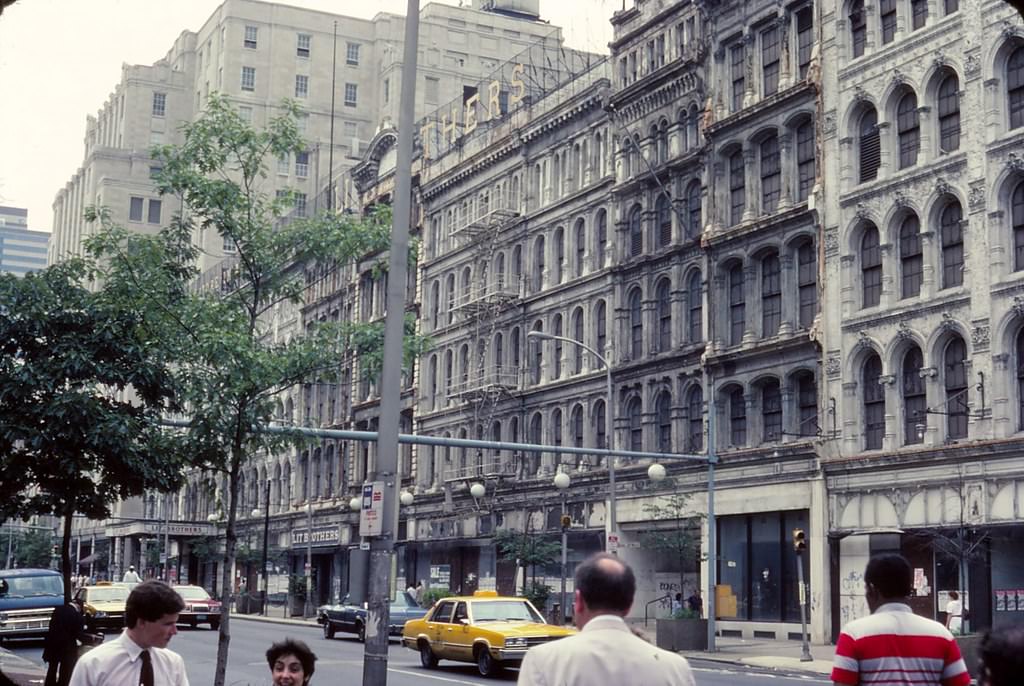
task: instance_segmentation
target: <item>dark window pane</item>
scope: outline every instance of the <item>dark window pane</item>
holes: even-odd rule
[[[687,448],[691,451],[696,452],[703,449],[703,404],[702,389],[698,387],[693,387],[689,393],[687,406],[688,420],[688,441]]]
[[[963,281],[964,253],[962,226],[962,213],[960,204],[954,200],[944,208],[940,221],[942,260],[942,288],[949,288],[962,285]]]
[[[1012,53],[1007,63],[1007,97],[1009,105],[1009,123],[1011,129],[1024,126],[1024,46]]]
[[[1018,430],[1024,429],[1024,328],[1017,334],[1016,343],[1016,368],[1018,401]]]
[[[656,292],[656,303],[659,326],[658,331],[658,347],[659,351],[664,352],[671,349],[672,312],[672,307],[669,283],[665,281],[660,282]]]
[[[880,0],[880,11],[882,38],[882,44],[888,44],[894,40],[897,27],[897,4],[896,0]]]
[[[865,232],[861,242],[861,261],[863,300],[862,306],[866,308],[878,305],[880,301],[882,278],[882,265],[878,231],[872,224]]]
[[[958,11],[959,7],[959,0],[944,0],[944,10],[947,15],[952,13]]]
[[[951,439],[966,438],[968,429],[968,406],[966,356],[966,346],[962,339],[956,338],[947,345],[944,356],[944,380],[946,397],[947,437]]]
[[[880,384],[881,370],[881,362],[877,355],[873,355],[864,363],[862,376],[863,384],[865,449],[881,449],[883,442],[885,427],[885,405],[884,390]]]
[[[816,154],[813,122],[807,121],[796,130],[797,145],[798,182],[797,195],[798,201],[807,199],[810,193],[816,178]]]
[[[780,621],[781,601],[782,551],[780,514],[776,512],[754,515],[750,516],[751,548],[751,573],[752,579],[751,620]]]
[[[671,421],[671,398],[666,392],[659,396],[656,410],[656,414],[658,431],[658,450],[661,452],[672,452]]]
[[[699,182],[694,181],[689,185],[687,196],[688,228],[689,229],[688,236],[692,238],[700,235],[702,231],[702,224],[701,189]]]
[[[777,27],[771,27],[761,33],[762,61],[762,84],[764,96],[772,95],[778,90],[779,76],[779,31]]]
[[[950,75],[941,84],[938,91],[938,107],[940,142],[941,151],[948,152],[958,150],[960,143],[960,115],[958,85],[958,78],[954,75]]]
[[[658,226],[658,247],[667,247],[671,242],[672,232],[671,209],[669,201],[663,194],[659,194],[656,211]]]
[[[817,416],[817,390],[815,378],[810,374],[805,374],[798,379],[798,399],[799,418],[798,433],[804,436],[815,436],[819,427]]]
[[[730,345],[737,345],[741,343],[745,326],[745,310],[744,277],[742,265],[736,265],[729,271],[729,292],[730,330]]]
[[[743,151],[737,151],[729,159],[730,207],[730,225],[740,224],[745,208],[745,171],[743,155]]]
[[[737,619],[747,619],[749,615],[749,575],[748,548],[749,540],[747,516],[728,516],[718,519],[719,579],[721,584],[729,585],[736,599]]]
[[[919,119],[916,96],[912,93],[907,93],[900,101],[897,107],[897,124],[900,158],[900,169],[916,165],[919,150],[920,136]]]
[[[813,11],[810,7],[800,10],[797,14],[797,53],[799,78],[802,79],[806,78],[811,59],[814,39],[813,32]]]
[[[918,221],[916,216],[910,215],[903,221],[900,231],[900,254],[902,278],[902,287],[901,292],[903,298],[915,297],[919,295],[923,276],[923,262],[921,240]]]
[[[877,116],[873,108],[862,116],[859,129],[860,136],[859,145],[859,179],[861,183],[876,179],[881,159],[880,134],[877,128]]]
[[[767,442],[773,442],[781,439],[782,425],[782,405],[780,385],[778,381],[770,381],[765,383],[762,389],[762,416],[763,434],[762,441]]]
[[[767,214],[775,211],[778,205],[781,189],[781,172],[778,140],[773,136],[762,142],[760,148],[762,199],[762,212]]]
[[[903,360],[901,384],[904,406],[904,443],[909,445],[923,442],[923,435],[919,435],[918,425],[926,424],[926,398],[925,383],[920,374],[923,364],[923,358],[920,349],[915,347],[906,353]]]
[[[928,13],[928,0],[912,0],[911,4],[912,14],[912,26],[914,30],[924,27],[927,21]]]
[[[811,326],[817,311],[817,270],[816,255],[813,244],[808,242],[801,245],[798,251],[799,326],[806,329]]]
[[[762,259],[762,337],[769,337],[777,334],[781,323],[781,274],[780,263],[777,255],[772,255]]]
[[[643,248],[642,223],[641,212],[640,207],[635,207],[632,211],[629,218],[630,256],[638,256],[642,254]]]
[[[863,0],[855,0],[851,5],[849,17],[851,32],[851,39],[852,53],[855,58],[863,55],[865,51],[867,39],[867,23]]]
[[[730,444],[735,447],[741,447],[746,445],[746,408],[745,401],[742,389],[736,389],[731,393],[729,402],[730,420]]]
[[[629,297],[630,337],[631,344],[630,347],[631,359],[636,360],[640,359],[642,355],[643,334],[641,296],[639,290],[634,290]]]
[[[745,90],[745,46],[741,41],[739,44],[732,47],[730,52],[731,66],[731,112],[738,112],[742,107]]]
[[[1014,190],[1011,201],[1011,218],[1013,230],[1015,253],[1014,269],[1017,271],[1024,269],[1024,182],[1021,182]]]
[[[701,276],[698,271],[690,277],[688,288],[688,308],[689,312],[688,333],[688,342],[695,343],[702,340],[702,307]]]

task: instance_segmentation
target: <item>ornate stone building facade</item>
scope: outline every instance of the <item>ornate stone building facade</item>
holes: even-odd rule
[[[1024,186],[1019,152],[1024,141],[1024,29],[1017,14],[1006,4],[976,0],[854,0],[832,5],[824,18],[823,61],[838,68],[824,71],[824,142],[828,188],[824,217],[824,389],[837,412],[839,433],[821,449],[828,486],[834,631],[842,623],[865,612],[860,575],[868,555],[881,550],[901,550],[919,571],[912,605],[923,614],[941,616],[950,590],[965,591],[974,629],[1021,621],[1005,591],[1021,585],[1021,481],[1023,470],[1021,397],[1022,324],[1020,303],[1024,212]]]

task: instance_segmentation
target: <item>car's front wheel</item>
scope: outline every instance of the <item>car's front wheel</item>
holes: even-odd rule
[[[220,623],[220,619],[213,619],[209,622],[211,630],[217,631],[219,629]]]
[[[477,668],[481,676],[488,677],[492,676],[500,670],[499,663],[491,656],[490,651],[485,647],[481,647],[477,653]]]
[[[419,644],[419,651],[421,664],[424,668],[431,669],[435,668],[438,664],[439,660],[430,647],[429,644],[424,641]]]
[[[323,637],[326,639],[333,639],[335,635],[335,629],[333,625],[329,620],[325,620],[323,624]]]

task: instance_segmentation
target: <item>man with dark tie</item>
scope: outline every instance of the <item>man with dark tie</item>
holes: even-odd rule
[[[185,607],[182,598],[165,583],[158,581],[147,581],[135,587],[128,597],[125,616],[126,628],[118,638],[91,650],[79,660],[71,677],[70,686],[188,686],[184,662],[179,655],[166,648],[170,640],[177,632],[176,626],[179,613]]]

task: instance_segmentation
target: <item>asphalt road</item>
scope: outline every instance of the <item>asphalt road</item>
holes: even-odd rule
[[[306,641],[318,657],[313,685],[342,684],[353,686],[360,684],[362,676],[362,644],[344,634],[332,640],[325,640],[319,628],[238,620],[231,622],[232,636],[229,657],[227,685],[232,686],[266,686],[271,683],[264,653],[270,644],[287,636]],[[474,666],[442,661],[436,670],[424,670],[419,664],[418,655],[393,640],[391,644],[388,686],[430,686],[496,684],[514,684],[517,677],[515,670],[509,670],[495,678],[485,679],[476,674]],[[729,667],[709,662],[692,661],[698,686],[808,686],[831,683],[822,678],[792,677]],[[194,686],[212,685],[217,646],[216,633],[205,628],[191,629],[182,627],[169,646],[185,658],[190,684]],[[5,642],[4,647],[28,659],[41,662],[42,645],[40,641]],[[115,633],[107,633],[107,640],[117,637]]]

